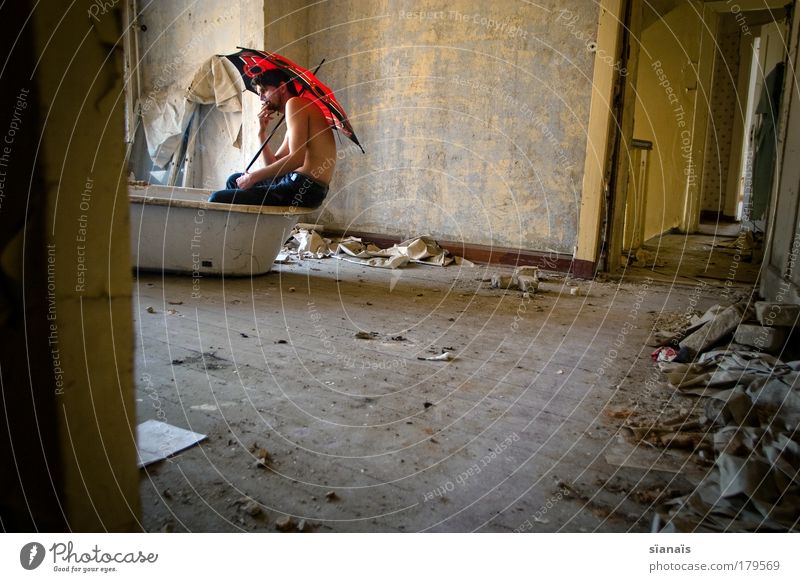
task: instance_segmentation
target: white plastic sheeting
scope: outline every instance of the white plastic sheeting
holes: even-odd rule
[[[224,116],[229,142],[236,147],[241,146],[242,107],[242,92],[245,88],[243,80],[233,64],[223,57],[214,56],[204,62],[191,78],[175,83],[161,91],[150,94],[147,99],[140,103],[143,125],[149,154],[154,163],[161,167],[165,167],[178,149],[189,124],[200,105],[214,105]],[[195,152],[186,152],[191,156]]]

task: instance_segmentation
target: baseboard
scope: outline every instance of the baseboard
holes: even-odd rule
[[[560,272],[571,273],[574,277],[589,279],[593,278],[595,274],[595,262],[575,259],[572,256],[560,253],[550,253],[505,247],[441,240],[437,239],[440,245],[453,255],[462,257],[472,262],[513,266],[537,266],[543,269]],[[382,248],[390,247],[403,241],[404,237],[383,234],[334,229],[325,229],[325,234],[336,236],[353,236],[375,244]]]

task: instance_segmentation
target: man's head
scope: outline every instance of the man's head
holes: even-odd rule
[[[292,79],[287,73],[276,69],[272,69],[254,77],[251,82],[252,86],[260,96],[262,102],[266,104],[269,109],[276,111],[282,111],[288,99],[298,94]]]

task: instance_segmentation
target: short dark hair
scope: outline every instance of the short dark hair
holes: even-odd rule
[[[268,86],[273,87],[277,87],[286,82],[287,91],[296,96],[298,93],[292,77],[284,71],[276,69],[270,69],[254,77],[251,82],[251,86],[255,89]]]

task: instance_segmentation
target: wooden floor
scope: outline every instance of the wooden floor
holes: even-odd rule
[[[692,285],[702,281],[712,285],[723,285],[727,281],[740,285],[753,286],[758,278],[762,252],[760,242],[752,248],[737,241],[739,223],[702,224],[697,234],[675,234],[669,233],[654,237],[641,247],[651,255],[647,265],[634,264],[622,269],[623,276],[630,279],[646,276],[665,282]]]
[[[137,328],[136,371],[139,420],[156,419],[209,435],[203,443],[142,471],[143,530],[207,531],[274,530],[276,521],[287,515],[310,522],[319,531],[648,531],[652,519],[651,490],[685,486],[675,474],[645,465],[644,470],[608,463],[605,455],[619,448],[618,423],[602,412],[610,400],[639,389],[653,370],[645,340],[655,312],[685,309],[691,289],[643,284],[581,282],[579,295],[571,295],[564,276],[551,276],[532,298],[488,288],[489,268],[412,266],[398,271],[367,268],[331,258],[277,266],[271,274],[246,280],[140,274],[134,285],[134,305]],[[273,459],[268,468],[257,467],[253,449],[265,447]],[[255,500],[263,511],[254,517],[242,510],[242,498]],[[445,351],[456,354],[452,362],[420,360]],[[701,297],[698,310],[713,302],[713,292]],[[372,339],[355,338],[357,331],[373,334]]]

